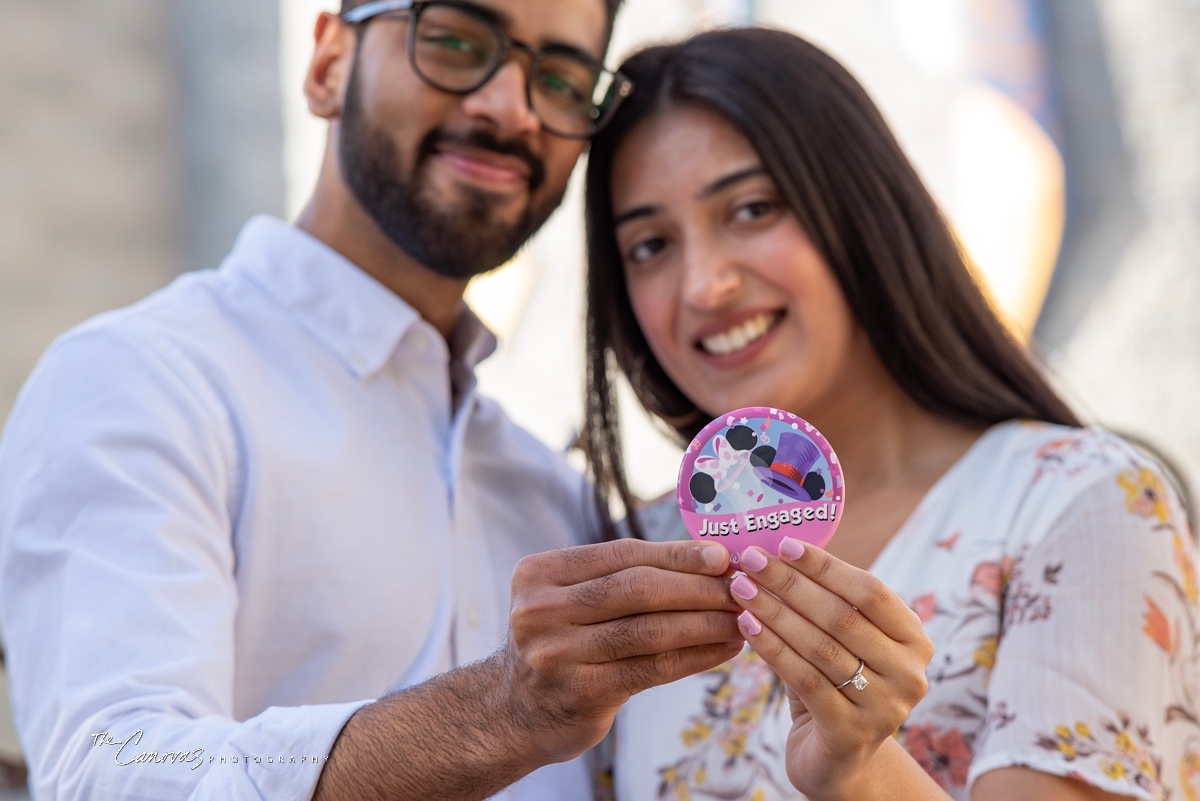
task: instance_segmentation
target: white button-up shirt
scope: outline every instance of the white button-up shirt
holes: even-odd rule
[[[308,799],[345,720],[367,702],[495,652],[505,642],[512,568],[524,556],[588,538],[582,477],[474,391],[473,367],[495,348],[494,338],[469,314],[448,342],[402,300],[322,243],[276,219],[258,218],[247,226],[221,270],[186,276],[129,309],[101,316],[63,336],[47,352],[20,395],[0,446],[0,607],[15,715],[37,799]],[[585,766],[580,760],[542,769],[508,792],[511,799],[581,799],[592,793]]]

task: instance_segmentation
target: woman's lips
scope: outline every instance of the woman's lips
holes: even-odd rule
[[[773,341],[781,327],[780,322],[787,316],[784,311],[768,312],[770,322],[765,332],[739,341],[731,332],[740,328],[744,329],[748,322],[753,323],[760,329],[762,324],[757,315],[750,315],[732,326],[726,324],[718,331],[699,339],[695,344],[695,350],[705,363],[718,370],[736,370],[754,362]],[[713,342],[714,337],[726,337],[725,345],[734,346],[727,352],[712,352],[705,346],[705,342],[721,350],[721,342]]]
[[[769,335],[783,317],[784,310],[752,311],[743,313],[707,326],[696,336],[696,346],[709,356],[724,357],[735,355],[752,346]]]

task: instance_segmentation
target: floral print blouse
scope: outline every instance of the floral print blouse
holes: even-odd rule
[[[1154,463],[1110,432],[1015,421],[992,427],[935,485],[871,567],[917,611],[937,649],[928,671],[929,692],[895,736],[954,799],[968,799],[972,782],[988,771],[1015,765],[1080,780],[1116,794],[1154,800],[1200,801],[1200,621],[1195,551],[1185,511]],[[785,777],[784,746],[791,719],[782,686],[769,668],[748,649],[718,670],[643,693],[621,710],[614,730],[615,768],[604,786],[620,801],[711,799],[762,801],[802,798]],[[647,511],[653,540],[687,537],[669,502]]]

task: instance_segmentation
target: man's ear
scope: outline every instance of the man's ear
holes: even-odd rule
[[[349,78],[357,43],[357,37],[353,27],[343,22],[337,14],[324,11],[317,20],[314,33],[315,49],[305,81],[304,89],[310,111],[316,116],[331,120],[340,117],[345,91],[345,85]]]

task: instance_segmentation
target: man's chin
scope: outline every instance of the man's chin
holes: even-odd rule
[[[511,193],[494,192],[466,182],[455,182],[448,191],[443,192],[431,205],[440,214],[446,217],[461,218],[467,215],[488,225],[515,226],[529,214],[531,198],[527,189]]]
[[[454,280],[468,280],[473,276],[489,272],[511,259],[528,237],[528,232],[522,221],[510,222],[505,218],[496,219],[494,214],[479,216],[478,210],[451,205],[432,210],[424,218],[425,224],[419,232],[404,226],[385,230],[396,245],[432,271]]]
[[[473,238],[483,235],[507,239],[526,225],[530,212],[528,204],[520,201],[498,202],[478,193],[472,193],[468,196],[449,202],[442,201],[431,207],[433,211],[446,227],[459,230],[466,236]]]

